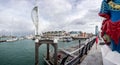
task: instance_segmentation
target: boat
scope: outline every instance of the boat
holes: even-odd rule
[[[11,42],[19,40],[16,38],[11,38],[11,39],[6,40],[6,42]]]
[[[80,36],[76,37],[72,37],[72,39],[76,40],[83,39],[88,39],[88,37],[85,37]]]
[[[59,38],[58,41],[63,42],[69,42],[73,40],[72,37],[68,36],[66,36]]]
[[[24,40],[24,38],[22,37],[20,38],[17,39],[19,40]]]

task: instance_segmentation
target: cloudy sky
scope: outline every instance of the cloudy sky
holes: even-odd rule
[[[97,24],[100,30],[102,20],[101,17],[98,16],[99,10],[100,12],[101,0],[38,0],[39,10],[39,32],[42,32],[56,30],[75,31],[79,31],[79,30],[90,33],[94,33],[95,27]],[[29,33],[33,33],[35,29],[35,27],[32,21],[31,16],[31,12],[35,4],[35,1],[33,0],[0,0],[0,34],[6,33],[9,34],[14,33],[18,34]]]

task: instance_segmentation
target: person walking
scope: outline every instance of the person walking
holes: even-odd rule
[[[96,48],[97,50],[98,40],[98,36],[96,36]]]

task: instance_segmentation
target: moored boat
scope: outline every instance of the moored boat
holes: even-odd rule
[[[14,38],[6,40],[7,42],[11,42],[19,40],[17,38]]]
[[[59,41],[66,42],[69,42],[73,40],[72,37],[68,36],[66,36],[59,38],[58,42]]]

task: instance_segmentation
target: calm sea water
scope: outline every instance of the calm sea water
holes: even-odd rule
[[[21,41],[12,42],[8,42],[0,43],[0,65],[34,65],[35,63],[35,46],[34,41],[30,40],[19,40]],[[46,65],[43,59],[43,56],[46,52],[46,45],[44,44],[40,46],[39,51],[39,65]],[[78,45],[78,41],[76,40],[77,41],[67,42],[69,43],[65,42],[59,42],[58,45],[59,48],[66,48],[72,46]],[[51,48],[52,50],[52,47]]]

